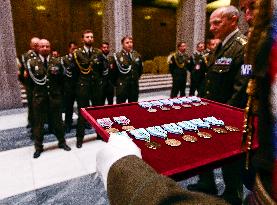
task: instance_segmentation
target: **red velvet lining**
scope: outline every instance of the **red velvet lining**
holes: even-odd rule
[[[143,159],[159,173],[169,176],[181,173],[222,160],[242,154],[241,144],[242,140],[243,118],[243,110],[226,105],[204,99],[201,100],[210,103],[204,107],[204,105],[197,107],[193,106],[190,108],[182,108],[179,110],[172,109],[169,111],[163,111],[159,109],[156,113],[147,112],[146,109],[142,108],[136,103],[130,103],[108,106],[103,106],[82,108],[82,114],[103,138],[107,142],[110,135],[95,121],[99,118],[119,116],[123,115],[130,119],[130,124],[136,128],[145,128],[150,126],[161,125],[167,123],[174,123],[185,120],[190,120],[194,118],[202,118],[210,116],[213,116],[224,121],[226,125],[234,126],[239,128],[241,132],[229,132],[226,134],[220,134],[208,129],[200,129],[200,131],[204,131],[212,134],[212,139],[205,139],[198,137],[196,133],[192,132],[185,132],[185,134],[190,134],[194,136],[197,136],[198,140],[196,143],[185,142],[181,137],[181,135],[169,134],[168,137],[177,139],[181,141],[182,145],[178,147],[171,147],[165,144],[163,139],[155,137],[151,137],[151,141],[158,142],[162,146],[156,150],[149,149],[144,145],[145,141],[136,140],[129,134],[133,138],[135,143],[141,148]],[[122,131],[121,126],[115,123],[113,127]],[[255,136],[254,144],[254,148],[259,147]]]

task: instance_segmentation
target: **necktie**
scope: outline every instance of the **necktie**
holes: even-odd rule
[[[132,61],[131,55],[128,51],[127,57],[128,56],[129,61]]]
[[[89,59],[91,56],[91,50],[89,48],[88,53]]]
[[[47,58],[45,56],[43,64],[46,69],[47,69],[48,65]]]

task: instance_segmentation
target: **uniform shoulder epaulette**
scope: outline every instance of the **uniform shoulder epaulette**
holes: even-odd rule
[[[247,38],[245,37],[240,36],[235,39],[240,43],[240,44],[244,46],[246,43],[247,45]]]
[[[167,60],[167,62],[168,64],[172,64],[172,60],[171,59],[175,53],[176,52],[172,52],[168,55]]]

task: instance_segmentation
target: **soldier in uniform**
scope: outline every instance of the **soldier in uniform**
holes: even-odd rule
[[[28,60],[32,58],[37,57],[38,53],[38,43],[40,39],[36,37],[33,37],[30,42],[30,50],[23,54],[22,55],[20,60],[22,65],[20,68],[19,73],[19,78],[20,82],[24,85],[26,92],[27,96],[28,114],[28,123],[27,128],[32,127],[32,106],[31,108],[32,102],[32,84],[28,73],[27,64],[26,64]],[[31,134],[31,139],[33,139],[33,135]],[[32,129],[31,132],[32,133]]]
[[[177,45],[177,51],[169,56],[168,58],[169,70],[173,78],[173,83],[171,92],[170,96],[171,98],[176,97],[180,92],[180,96],[185,96],[186,83],[187,79],[187,70],[189,69],[190,63],[190,57],[187,55],[186,50],[187,46],[185,42],[179,42]]]
[[[114,87],[112,77],[113,79],[114,73],[114,69],[112,69],[111,58],[112,57],[108,56],[110,51],[109,44],[108,42],[103,42],[101,45],[100,50],[102,51],[103,59],[104,70],[103,71],[103,101],[102,103],[104,106],[106,98],[107,100],[109,105],[111,105],[113,104],[114,92]]]
[[[76,87],[77,69],[73,66],[75,66],[73,59],[73,55],[74,51],[78,48],[75,42],[70,42],[68,46],[68,49],[69,53],[65,56],[61,58],[61,65],[62,65],[65,72],[64,81],[64,96],[65,116],[65,129],[66,133],[69,133],[71,129],[73,120],[72,119],[74,102],[76,98]]]
[[[93,32],[90,30],[85,30],[82,35],[82,39],[84,46],[74,51],[74,62],[76,66],[78,75],[77,78],[76,93],[77,97],[78,113],[77,129],[76,133],[77,141],[77,145],[76,143],[77,148],[81,148],[82,146],[84,136],[85,132],[85,120],[80,112],[80,108],[87,107],[91,105],[101,105],[103,100],[102,94],[103,90],[103,57],[102,53],[99,49],[91,47],[94,41]]]
[[[200,85],[204,78],[206,70],[206,59],[207,53],[205,49],[205,43],[203,42],[199,42],[197,45],[196,52],[194,53],[193,54],[191,58],[191,65],[190,69],[191,75],[191,80],[190,91],[189,95],[195,95],[195,91],[199,92]]]
[[[45,39],[41,39],[39,42],[39,56],[32,58],[27,61],[27,66],[32,83],[33,91],[32,107],[33,111],[33,122],[32,124],[35,143],[35,149],[34,158],[38,158],[43,151],[43,130],[45,117],[50,109],[52,114],[50,116],[53,123],[54,132],[59,142],[58,147],[68,151],[72,150],[67,145],[64,138],[64,130],[63,126],[61,109],[62,97],[62,89],[63,71],[60,64],[60,60],[51,56],[50,53],[50,45],[49,41]]]
[[[219,38],[222,42],[218,46],[212,56],[210,64],[208,67],[201,96],[202,97],[219,102],[242,108],[245,107],[246,99],[247,99],[246,92],[244,85],[246,85],[245,80],[241,75],[241,67],[244,62],[244,48],[247,41],[246,37],[241,33],[238,27],[239,11],[233,6],[229,6],[227,7],[222,7],[215,10],[210,17],[210,29],[215,38]],[[241,200],[242,186],[242,182],[240,176],[242,168],[242,164],[239,160],[222,167],[223,175],[226,187],[223,196],[223,198],[232,204],[241,204],[242,198]],[[217,192],[216,186],[213,177],[213,172],[211,171],[202,174],[198,183],[195,185],[188,186],[188,189],[193,190],[197,190],[212,194],[216,194]]]
[[[137,102],[139,94],[139,79],[142,74],[143,70],[143,66],[141,57],[139,53],[133,49],[133,38],[130,36],[126,36],[121,39],[122,46],[122,50],[114,54],[113,65],[115,68],[115,74],[116,96],[116,101],[119,105],[119,103],[125,103],[128,99],[128,102]]]

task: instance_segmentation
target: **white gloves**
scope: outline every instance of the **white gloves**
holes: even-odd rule
[[[123,136],[115,134],[117,133],[112,133],[110,136],[108,143],[105,144],[104,148],[99,151],[96,156],[96,169],[99,175],[102,179],[104,183],[105,188],[107,191],[107,180],[109,171],[111,167],[115,162],[123,157],[130,155],[134,155],[140,158],[142,158],[140,148],[131,140],[133,139]]]

